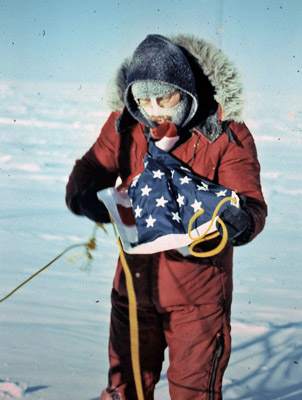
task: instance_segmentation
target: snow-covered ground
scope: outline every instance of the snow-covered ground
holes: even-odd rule
[[[233,352],[224,383],[224,399],[259,400],[302,399],[301,272],[301,247],[302,231],[299,199],[302,194],[302,178],[301,163],[302,139],[301,97],[259,95],[249,93],[248,98],[247,122],[254,134],[262,167],[262,180],[265,196],[269,206],[269,216],[265,230],[252,244],[236,249],[234,270],[233,333]],[[92,144],[108,114],[102,103],[103,88],[90,85],[54,85],[38,83],[0,83],[0,262],[1,274],[0,299],[7,294],[28,277],[49,262],[68,246],[89,240],[94,226],[92,222],[70,214],[64,204],[65,183],[76,158],[80,157]],[[99,229],[97,233],[97,248],[89,265],[81,248],[72,250],[0,305],[0,400],[28,399],[35,400],[96,400],[107,379],[107,350],[111,284],[118,252],[112,230],[107,235]],[[157,387],[156,398],[163,400],[170,399],[164,364],[162,379]]]

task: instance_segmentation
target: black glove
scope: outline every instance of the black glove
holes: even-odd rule
[[[253,222],[252,218],[244,209],[238,208],[235,206],[231,205],[225,210],[224,210],[220,216],[226,227],[228,234],[228,241],[231,245],[236,246],[242,245],[248,242],[251,237],[253,233]],[[222,234],[222,226],[217,221],[216,227],[220,234]]]
[[[98,223],[109,223],[110,219],[109,214],[106,207],[103,202],[98,199],[96,192],[96,186],[97,185],[93,184],[83,191],[79,191],[72,195],[68,202],[69,208],[76,214],[85,216],[94,221]]]

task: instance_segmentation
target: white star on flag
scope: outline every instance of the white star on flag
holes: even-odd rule
[[[220,191],[215,193],[217,197],[222,197],[226,196],[226,194],[227,190],[220,190]]]
[[[175,171],[176,170],[171,169],[170,171],[172,179],[173,179]]]
[[[141,217],[142,208],[138,207],[140,206],[138,204],[135,210],[134,209],[135,213],[135,217]]]
[[[178,203],[180,208],[181,205],[184,205],[184,196],[180,195],[180,193],[178,193],[178,196],[176,200]]]
[[[180,178],[181,185],[185,184],[189,184],[189,181],[193,180],[187,176],[186,176],[182,178]]]
[[[156,170],[158,171],[152,171],[153,173],[153,179],[157,178],[160,179],[161,179],[164,174],[164,173],[159,170],[161,169]]]
[[[176,220],[179,224],[181,220],[181,219],[178,212],[174,213],[175,212],[171,212],[172,216],[172,220]]]
[[[156,207],[161,207],[159,206],[164,207],[165,207],[165,204],[168,203],[168,200],[165,199],[163,195],[161,198],[157,199],[156,200],[157,203]]]
[[[144,164],[145,169],[146,168],[148,164],[148,161],[145,161]]]
[[[203,191],[208,191],[209,189],[208,190],[208,185],[206,183],[202,182],[201,181],[201,185],[197,185],[198,191],[202,190]]]
[[[150,215],[148,219],[145,219],[145,220],[147,223],[147,228],[152,227],[154,227],[154,222],[155,224],[156,219],[152,218],[152,215]]]
[[[201,206],[202,202],[198,202],[196,198],[193,204],[191,204],[191,206],[194,210],[195,213],[200,210],[201,210]]]
[[[142,196],[149,196],[149,193],[152,189],[148,187],[147,183],[144,188],[141,188],[142,194]]]
[[[136,185],[138,181],[138,177],[134,179],[131,184],[131,187],[136,187]]]

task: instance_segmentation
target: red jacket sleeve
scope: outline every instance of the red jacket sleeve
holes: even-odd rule
[[[116,153],[118,148],[119,136],[115,129],[115,121],[118,113],[112,113],[102,128],[100,135],[95,143],[81,159],[77,160],[68,181],[66,191],[66,201],[67,205],[70,205],[71,198],[79,192],[89,187],[93,182],[96,186],[96,190],[100,190],[107,187],[114,186],[118,175],[118,168],[116,162]]]
[[[228,141],[221,149],[220,164],[218,169],[219,183],[234,190],[238,193],[246,196],[246,201],[245,208],[252,217],[254,225],[254,233],[251,238],[251,240],[259,233],[261,232],[265,224],[265,219],[267,215],[267,207],[262,193],[260,177],[260,165],[258,161],[257,152],[253,137],[245,124],[233,123],[229,125],[234,134],[234,143]],[[225,135],[224,140],[227,141],[227,136]]]

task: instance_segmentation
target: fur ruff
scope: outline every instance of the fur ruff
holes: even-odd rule
[[[222,51],[215,45],[190,35],[179,35],[171,37],[167,37],[176,44],[185,48],[197,59],[204,73],[208,78],[215,89],[215,100],[222,106],[222,120],[232,120],[236,122],[242,122],[243,106],[243,90],[240,76],[238,71],[234,65]],[[120,66],[113,77],[107,85],[106,96],[106,102],[109,108],[113,111],[120,111],[124,106],[124,92],[126,88],[126,82],[127,70],[132,57],[128,57]]]

